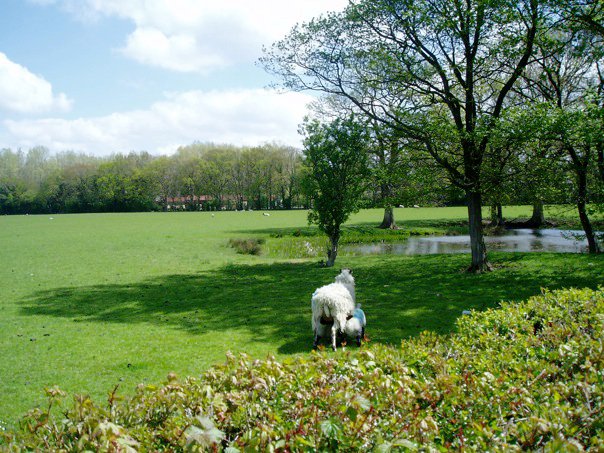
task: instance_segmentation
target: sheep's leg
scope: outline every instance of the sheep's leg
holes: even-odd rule
[[[358,346],[360,347],[362,343],[362,339],[364,339],[365,332],[365,328],[363,327],[362,326],[361,332],[357,337],[356,339],[357,343]]]
[[[320,321],[321,317],[320,314],[315,313],[315,310],[313,306],[312,330],[313,329],[314,336],[313,349],[317,349],[318,346],[321,339],[321,337],[319,333],[320,331],[321,326]]]
[[[313,346],[313,349],[317,349],[318,346],[321,339],[320,335],[316,334],[315,335]]]
[[[338,330],[336,321],[333,325],[331,329],[332,348],[334,352],[335,350],[336,352],[336,342],[337,330]]]

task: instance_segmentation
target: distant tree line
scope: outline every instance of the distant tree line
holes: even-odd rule
[[[0,214],[125,212],[174,210],[293,209],[310,207],[312,202],[304,184],[304,176],[308,172],[302,152],[296,148],[274,144],[252,147],[240,147],[207,143],[196,143],[180,148],[171,156],[154,156],[146,152],[135,152],[99,157],[73,152],[51,153],[47,148],[39,146],[26,151],[6,149],[0,150]],[[465,204],[464,193],[450,182],[445,172],[431,161],[419,159],[410,148],[404,152],[383,143],[374,136],[369,148],[369,179],[359,205],[363,207],[381,207],[387,210],[399,205],[448,206]],[[555,181],[547,176],[548,191],[540,191],[542,203],[564,203],[572,200],[565,188],[572,183],[560,175]],[[516,185],[509,184],[505,197],[497,199],[507,203],[533,203],[534,192],[530,187],[516,179]]]
[[[255,147],[240,147],[207,143],[196,143],[179,148],[172,156],[154,156],[146,152],[135,152],[99,157],[73,152],[52,153],[42,145],[26,151],[6,149],[0,150],[0,214],[116,212],[175,210],[293,209],[309,207],[311,200],[303,189],[304,157],[300,150],[287,146],[271,144]],[[461,198],[447,188],[447,183],[437,175],[433,178],[399,178],[394,197],[398,203],[445,204],[458,204]],[[374,184],[369,184],[362,201],[363,206],[381,206],[382,195],[379,189],[379,172],[375,171]]]
[[[39,146],[25,151],[0,150],[0,214],[114,212],[166,210],[279,209],[307,208],[311,202],[302,190],[303,156],[299,150],[291,147],[272,144],[254,147],[194,143],[180,148],[172,156],[153,156],[146,152],[113,155],[108,157],[96,157],[73,152],[50,153],[47,148]],[[426,196],[417,184],[413,185],[401,183],[401,188],[408,198],[424,203],[445,202],[446,194]],[[367,190],[364,202],[367,206],[378,205],[380,196],[377,190]]]
[[[153,156],[146,152],[113,155],[109,157],[95,157],[74,152],[50,153],[45,147],[36,147],[25,152],[6,149],[0,151],[0,214],[43,213],[114,212],[164,210],[172,208],[195,210],[241,209],[245,206],[257,209],[288,209],[303,203],[299,189],[300,155],[296,149],[272,144],[251,148],[196,143],[178,149],[173,156]]]

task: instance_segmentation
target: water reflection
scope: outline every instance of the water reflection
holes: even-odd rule
[[[549,229],[534,230],[530,229],[516,229],[507,231],[503,236],[488,236],[484,238],[489,250],[517,252],[547,252],[578,253],[587,252],[587,240],[578,238],[582,232],[565,230]],[[470,239],[468,234],[461,236],[441,236],[411,237],[406,241],[401,243],[359,244],[344,246],[343,251],[362,255],[385,254],[412,255],[455,253],[470,253]]]

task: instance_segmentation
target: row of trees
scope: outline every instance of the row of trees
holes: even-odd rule
[[[280,207],[289,208],[302,202],[299,187],[299,175],[301,164],[299,152],[292,148],[273,144],[252,148],[241,148],[223,145],[194,144],[178,149],[174,155],[156,157],[144,152],[100,158],[71,152],[52,154],[43,147],[32,148],[26,153],[5,149],[0,152],[0,213],[137,211],[167,209],[170,204],[196,210],[201,209],[242,208],[244,201],[250,208],[267,209]],[[205,195],[203,203],[198,200],[198,195]]]
[[[252,148],[198,143],[179,148],[173,156],[153,156],[144,152],[100,158],[72,152],[53,154],[43,147],[35,147],[26,152],[0,149],[0,214],[144,211],[173,209],[200,210],[241,209],[289,209],[310,206],[310,200],[302,181],[306,170],[302,153],[291,147],[272,144]],[[407,204],[458,204],[462,201],[459,194],[447,187],[446,180],[438,173],[431,173],[429,177],[395,178],[393,173],[388,178],[388,184],[395,186],[389,193],[388,203]],[[362,197],[363,206],[383,206],[384,198],[381,188],[386,178],[376,161],[368,161],[368,183]],[[422,166],[417,166],[416,175],[426,171]]]
[[[576,205],[592,253],[599,252],[586,207],[591,195],[596,201],[604,186],[603,57],[604,3],[600,0],[520,0],[516,1],[482,0],[351,0],[347,8],[294,27],[286,37],[266,50],[262,62],[268,71],[278,76],[286,89],[315,91],[325,95],[315,113],[324,122],[327,116],[356,119],[367,126],[371,142],[388,151],[383,160],[386,173],[404,155],[414,162],[427,158],[445,173],[450,182],[464,193],[467,204],[472,253],[470,271],[481,272],[490,269],[482,232],[482,206],[486,200],[496,207],[508,201],[513,188],[531,198],[537,207],[557,189],[568,190]]]
[[[313,183],[307,177],[313,165],[307,149],[303,152],[287,146],[272,145],[250,148],[209,144],[193,144],[178,149],[173,156],[153,156],[145,152],[115,155],[102,158],[71,152],[53,154],[43,147],[35,147],[26,152],[0,149],[0,214],[151,211],[171,209],[202,210],[239,209],[288,209],[311,206],[313,197]],[[363,129],[363,161],[367,165],[362,177],[354,180],[363,187],[355,205],[362,207],[383,207],[385,213],[381,228],[396,228],[392,207],[399,205],[464,205],[463,192],[450,183],[445,172],[432,162],[421,158],[421,154],[371,135],[369,127],[355,121],[356,126]],[[543,170],[540,196],[543,203],[567,203],[571,200],[566,189],[570,183],[562,178],[554,179],[562,174]],[[496,199],[502,203],[531,203],[534,197],[533,185],[524,183],[518,176],[506,189],[506,194]],[[304,136],[319,127],[310,120],[300,128]]]

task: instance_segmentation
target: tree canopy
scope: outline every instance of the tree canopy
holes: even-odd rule
[[[262,61],[267,69],[280,77],[285,87],[297,90],[313,90],[345,98],[364,114],[398,131],[419,144],[423,150],[449,173],[451,181],[466,192],[472,247],[471,270],[481,271],[489,269],[482,233],[481,171],[493,129],[501,115],[508,95],[528,64],[534,51],[535,40],[547,17],[547,6],[539,0],[525,0],[517,2],[476,0],[463,2],[456,0],[364,0],[350,3],[344,11],[328,15],[295,27],[290,34],[267,50]]]
[[[511,148],[506,151],[495,141],[506,110],[522,100],[518,94],[527,71],[541,72],[545,78],[552,75],[543,69],[548,68],[547,55],[540,52],[543,43],[551,42],[551,36],[571,30],[570,23],[581,24],[584,36],[596,35],[601,18],[601,2],[593,3],[576,0],[570,3],[547,0],[494,1],[488,0],[352,0],[343,11],[326,15],[294,27],[286,37],[266,49],[262,62],[268,71],[276,75],[283,87],[295,90],[310,90],[341,99],[360,115],[388,130],[394,130],[446,171],[451,182],[466,193],[473,259],[469,270],[479,272],[489,269],[482,229],[482,205],[485,192],[485,171],[490,174],[518,149]],[[594,50],[593,40],[585,45]]]
[[[305,187],[312,200],[312,208],[309,214],[309,222],[316,223],[321,230],[327,234],[330,240],[328,255],[327,266],[333,266],[337,256],[341,225],[348,219],[350,215],[360,209],[363,196],[368,187],[369,181],[368,134],[365,127],[351,117],[344,119],[336,119],[328,124],[310,120],[303,125],[305,165],[308,169]]]

